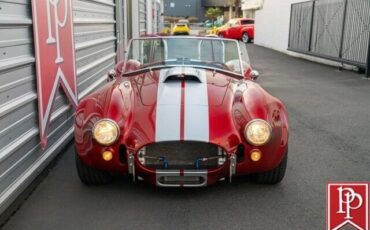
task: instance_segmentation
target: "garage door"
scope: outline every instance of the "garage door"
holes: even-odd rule
[[[0,215],[12,202],[72,138],[74,118],[74,113],[62,90],[58,90],[53,107],[48,135],[48,145],[45,151],[41,149],[39,134],[37,96],[33,34],[31,0],[20,0],[4,1],[0,0],[1,9],[0,22],[0,80]],[[97,0],[93,1],[79,0],[73,0],[75,47],[78,89],[79,99],[87,95],[94,90],[104,84],[106,74],[115,64],[116,39],[115,34],[115,5],[114,0]]]

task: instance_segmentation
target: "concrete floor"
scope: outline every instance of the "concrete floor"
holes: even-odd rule
[[[74,164],[73,146],[69,147],[57,165],[4,227],[9,230],[44,229],[206,229],[325,229],[326,191],[326,183],[336,181],[370,181],[370,81],[362,79],[362,75],[347,71],[341,72],[334,68],[287,56],[280,53],[253,45],[248,45],[253,67],[261,72],[259,82],[272,94],[282,99],[287,104],[291,131],[287,174],[283,182],[277,186],[256,185],[240,177],[233,184],[221,183],[207,188],[197,189],[161,189],[152,187],[142,183],[134,184],[127,178],[122,178],[107,186],[89,187],[82,185],[78,179]]]

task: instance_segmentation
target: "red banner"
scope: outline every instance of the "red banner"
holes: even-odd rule
[[[42,148],[45,148],[47,141],[48,128],[50,120],[52,108],[56,93],[60,85],[61,85],[71,104],[75,107],[78,105],[75,60],[75,54],[73,29],[72,6],[71,0],[32,0],[33,22],[36,63],[39,122],[40,135]]]

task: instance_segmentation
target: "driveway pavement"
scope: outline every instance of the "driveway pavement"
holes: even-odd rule
[[[239,178],[231,184],[225,182],[207,188],[197,189],[161,189],[152,187],[142,183],[134,184],[127,178],[121,178],[110,185],[98,187],[86,187],[79,182],[74,165],[73,146],[69,147],[53,170],[42,182],[18,211],[5,226],[5,230],[51,229],[214,229],[325,229],[326,183],[332,181],[370,181],[370,81],[362,79],[362,75],[347,71],[341,72],[334,68],[287,56],[280,53],[253,45],[248,45],[253,66],[261,73],[259,82],[272,94],[282,99],[287,104],[291,131],[287,174],[283,182],[276,186],[256,185],[243,178]]]

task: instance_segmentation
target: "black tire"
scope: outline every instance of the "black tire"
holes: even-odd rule
[[[245,31],[242,35],[242,41],[245,43],[249,43],[250,41],[250,39],[247,33]]]
[[[288,152],[287,150],[286,153],[280,164],[277,167],[270,171],[259,173],[253,174],[252,176],[252,180],[257,183],[260,184],[277,184],[282,181],[285,175],[286,170],[287,166]]]
[[[219,33],[221,34],[218,34],[219,39],[220,38],[224,38],[223,34]]]
[[[99,185],[106,184],[112,181],[112,176],[110,173],[98,170],[88,166],[84,164],[84,163],[76,153],[76,164],[78,175],[82,183],[86,184],[87,185]]]

